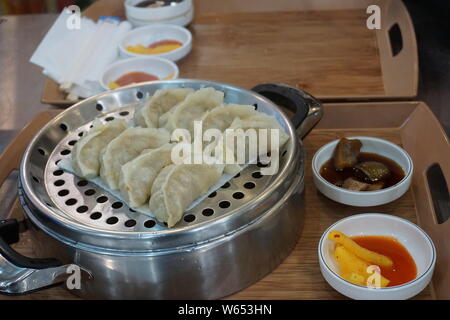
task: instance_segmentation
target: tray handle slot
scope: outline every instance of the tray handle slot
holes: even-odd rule
[[[450,232],[449,206],[444,204],[446,198],[448,202],[448,189],[444,191],[442,187],[449,186],[450,178],[450,141],[438,120],[430,109],[423,102],[417,102],[414,110],[404,123],[401,134],[403,146],[411,156],[414,162],[414,172],[412,188],[414,196],[418,224],[427,232],[435,244],[437,257],[432,283],[433,297],[437,299],[450,299],[450,273],[448,272],[450,264],[449,240]]]
[[[381,68],[385,95],[399,97],[413,97],[417,95],[418,79],[418,58],[416,38],[412,22],[407,10],[402,1],[392,0],[385,0],[380,2],[381,14],[381,29],[375,31],[379,50]]]
[[[403,43],[401,31],[398,24],[396,22],[394,25],[390,27],[389,31],[388,31],[391,48],[392,56],[394,57],[398,55],[400,53],[403,48]]]
[[[441,224],[447,221],[450,217],[450,197],[449,192],[448,185],[446,181],[442,170],[439,164],[435,163],[428,168],[426,173],[427,181],[431,196],[437,223]]]

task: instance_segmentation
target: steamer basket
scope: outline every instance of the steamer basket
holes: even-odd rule
[[[56,259],[29,259],[9,251],[8,243],[0,243],[2,263],[12,270],[16,267],[29,272],[27,277],[17,270],[11,272],[8,293],[22,293],[62,281],[68,264],[77,264],[84,274],[81,289],[73,290],[76,295],[92,298],[218,298],[242,289],[261,278],[276,267],[289,253],[297,241],[303,215],[304,153],[300,140],[320,119],[322,110],[320,104],[311,96],[297,89],[279,84],[263,84],[250,91],[217,82],[179,79],[171,81],[159,81],[125,87],[84,100],[63,112],[41,129],[31,142],[23,157],[20,170],[19,195],[34,234],[36,251],[39,255],[56,257]],[[58,168],[56,162],[71,156],[71,150],[83,134],[89,130],[94,119],[98,118],[105,122],[116,118],[131,119],[136,106],[160,88],[185,87],[196,89],[212,87],[225,93],[225,102],[254,105],[258,111],[276,116],[290,137],[289,141],[280,152],[279,172],[271,177],[259,174],[262,164],[249,166],[195,207],[185,213],[183,219],[170,229],[156,220],[136,212],[110,194],[92,184]],[[292,121],[267,97],[295,111]]]

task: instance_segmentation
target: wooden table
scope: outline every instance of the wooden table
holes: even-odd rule
[[[364,11],[334,11],[308,12],[250,13],[209,14],[198,17],[191,29],[194,39],[194,50],[179,64],[182,76],[188,78],[204,78],[248,88],[264,82],[283,82],[304,89],[320,97],[333,96],[341,96],[350,97],[367,93],[380,94],[384,93],[379,56],[375,33],[359,26],[366,18]]]
[[[226,5],[219,6],[208,0],[195,0],[195,18],[188,28],[193,34],[193,49],[187,57],[177,62],[180,69],[180,77],[213,80],[247,88],[266,82],[282,82],[306,90],[320,99],[356,99],[414,97],[417,91],[417,48],[411,22],[404,6],[398,1],[384,0],[380,2],[383,12],[381,16],[384,28],[380,30],[367,29],[366,1],[358,2],[352,1],[353,5],[340,10],[329,1],[329,7],[308,8],[303,1],[292,2],[288,1],[273,2],[268,0],[248,0],[244,2],[236,0],[228,0]],[[95,19],[102,15],[112,15],[124,18],[125,14],[120,2],[113,0],[99,0],[84,12],[87,17]],[[58,90],[58,84],[49,80],[45,83],[42,100],[46,103],[67,106],[72,103],[64,99],[66,94]],[[397,55],[393,55],[388,34],[392,25],[401,26],[403,47]]]
[[[422,126],[429,127],[429,135],[434,138],[436,144],[442,154],[438,158],[442,160],[450,156],[450,148],[444,134],[433,117],[430,110],[423,105],[412,102],[396,102],[391,103],[346,103],[325,105],[324,117],[318,126],[303,140],[307,156],[305,172],[305,213],[304,226],[295,249],[278,268],[258,282],[246,289],[226,298],[237,299],[341,299],[345,298],[327,284],[320,273],[317,254],[317,248],[320,237],[329,226],[338,220],[353,214],[368,212],[385,213],[393,214],[417,223],[417,217],[421,216],[421,222],[426,224],[428,220],[432,220],[430,209],[425,204],[429,202],[425,184],[419,174],[414,177],[413,186],[404,196],[394,202],[381,206],[364,208],[352,207],[339,204],[327,198],[318,192],[312,180],[311,160],[318,148],[331,141],[344,136],[370,136],[385,139],[405,147],[412,157],[415,165],[415,170],[421,172],[430,165],[423,161],[422,153],[427,153],[426,136],[415,137],[414,132]],[[17,297],[0,296],[0,299],[73,299],[77,298],[59,286],[50,289]],[[24,232],[20,242],[14,246],[18,251],[28,256],[33,256],[32,244],[28,232]],[[441,263],[442,268],[435,273],[435,278],[442,282],[446,275],[446,262],[450,255],[443,255],[438,252],[439,259],[443,259]],[[414,298],[421,299],[431,299],[433,294],[430,287]],[[35,125],[37,129],[57,112],[55,111]],[[21,210],[17,204],[11,214],[17,217],[21,215]],[[449,165],[441,161],[441,166],[450,175]],[[443,250],[442,245],[436,241],[437,248]],[[353,113],[354,118],[346,116]],[[391,109],[389,116],[384,115]],[[411,126],[404,126],[407,122]],[[370,120],[369,115],[374,116]]]

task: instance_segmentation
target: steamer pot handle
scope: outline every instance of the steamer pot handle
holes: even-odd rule
[[[25,257],[13,249],[12,249],[10,245],[19,242],[19,222],[15,219],[8,219],[6,220],[0,220],[0,254],[9,261],[15,265],[22,268],[42,269],[61,266],[62,264],[59,260],[50,258],[42,259]]]
[[[321,118],[323,114],[323,109],[321,104],[318,100],[308,93],[300,89],[280,83],[267,83],[258,85],[251,89],[253,91],[264,96],[277,104],[292,110],[294,114],[291,120],[297,131],[300,138],[303,138],[311,131]]]
[[[10,245],[19,241],[19,222],[15,219],[0,220],[0,293],[13,295],[22,294],[44,288],[62,282],[66,277],[66,271],[68,266],[64,266],[61,262],[55,259],[38,259],[26,257],[12,249]]]

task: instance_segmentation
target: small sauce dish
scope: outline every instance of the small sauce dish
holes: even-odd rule
[[[412,182],[413,170],[413,163],[411,158],[405,150],[391,142],[378,138],[357,136],[359,137],[347,137],[347,139],[359,139],[362,143],[361,152],[365,152],[372,153],[383,156],[396,162],[404,171],[404,176],[402,180],[394,185],[380,190],[372,191],[355,191],[346,189],[335,185],[326,180],[320,173],[321,167],[332,157],[339,140],[332,141],[319,149],[315,154],[312,161],[313,181],[319,191],[327,197],[335,201],[346,205],[364,207],[382,205],[394,201],[403,195],[409,188]]]
[[[192,21],[194,10],[192,0],[174,0],[156,1],[134,0],[126,0],[124,4],[125,8],[125,13],[127,20],[131,22],[134,27],[138,27],[153,24],[170,24],[182,26],[186,26]],[[147,2],[153,3],[153,5],[141,7],[139,7]],[[163,4],[160,6],[157,4]]]
[[[180,26],[163,24],[156,25],[151,25],[138,28],[132,30],[126,34],[124,36],[119,43],[120,57],[158,57],[167,59],[173,61],[177,61],[186,56],[192,50],[192,36],[189,30]],[[173,40],[181,43],[181,46],[173,50],[167,52],[155,54],[144,54],[131,52],[126,48],[141,45],[146,47],[155,43],[167,40]]]
[[[418,294],[430,283],[433,273],[436,261],[436,249],[430,237],[420,227],[409,221],[392,215],[375,213],[353,215],[338,221],[329,227],[322,236],[319,242],[318,249],[319,263],[321,272],[326,281],[336,290],[342,294],[352,299],[375,300],[399,300],[408,299]],[[373,288],[354,284],[342,278],[339,274],[339,266],[335,259],[333,254],[336,244],[332,241],[328,239],[328,235],[331,230],[338,230],[346,234],[350,237],[357,236],[387,236],[392,237],[399,241],[406,249],[412,257],[416,265],[417,270],[417,274],[415,279],[404,284],[379,288]]]
[[[101,77],[100,82],[104,90],[108,90],[112,89],[110,86],[111,82],[114,82],[126,74],[136,72],[141,72],[155,76],[160,80],[166,80],[177,79],[179,75],[179,70],[175,63],[166,59],[154,57],[139,57],[135,58],[132,58],[120,60],[108,66]]]

